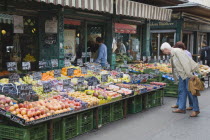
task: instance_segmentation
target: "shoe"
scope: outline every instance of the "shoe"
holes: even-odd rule
[[[171,106],[171,108],[178,108],[178,105],[173,105],[175,106]]]
[[[194,107],[190,107],[186,108],[186,110],[192,110],[193,108]]]
[[[192,114],[191,112],[190,117],[197,117],[198,115],[199,113],[200,115],[200,111],[192,111]]]
[[[172,111],[174,113],[186,113],[186,111],[184,110],[177,109]]]

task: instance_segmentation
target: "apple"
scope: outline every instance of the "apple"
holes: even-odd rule
[[[19,108],[18,104],[14,104],[15,109]]]
[[[23,108],[23,104],[21,102],[19,105],[19,108]]]
[[[9,109],[10,112],[13,112],[15,109],[14,105],[13,107],[12,105]]]
[[[26,115],[26,110],[22,110],[21,113],[21,115]]]

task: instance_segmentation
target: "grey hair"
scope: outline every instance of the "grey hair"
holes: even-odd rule
[[[166,42],[164,42],[161,46],[160,50],[161,49],[162,50],[167,49],[171,50],[172,48],[170,44]]]

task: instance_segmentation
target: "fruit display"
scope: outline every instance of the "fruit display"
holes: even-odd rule
[[[151,85],[155,85],[164,86],[166,85],[166,83],[160,82],[150,82]]]
[[[23,60],[26,62],[35,62],[36,61],[35,57],[29,54],[27,54]]]
[[[7,110],[11,107],[10,106],[14,105],[16,102],[16,101],[9,97],[7,97],[4,95],[0,95],[0,108]]]
[[[210,67],[206,65],[200,65],[199,67],[199,71],[200,71],[203,76],[204,74],[204,76],[210,73]]]

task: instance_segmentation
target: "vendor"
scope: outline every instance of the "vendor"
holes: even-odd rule
[[[107,46],[103,43],[103,39],[101,37],[97,37],[96,40],[96,44],[100,45],[99,46],[98,56],[96,60],[95,61],[96,63],[100,63],[102,67],[105,67],[107,62]]]

